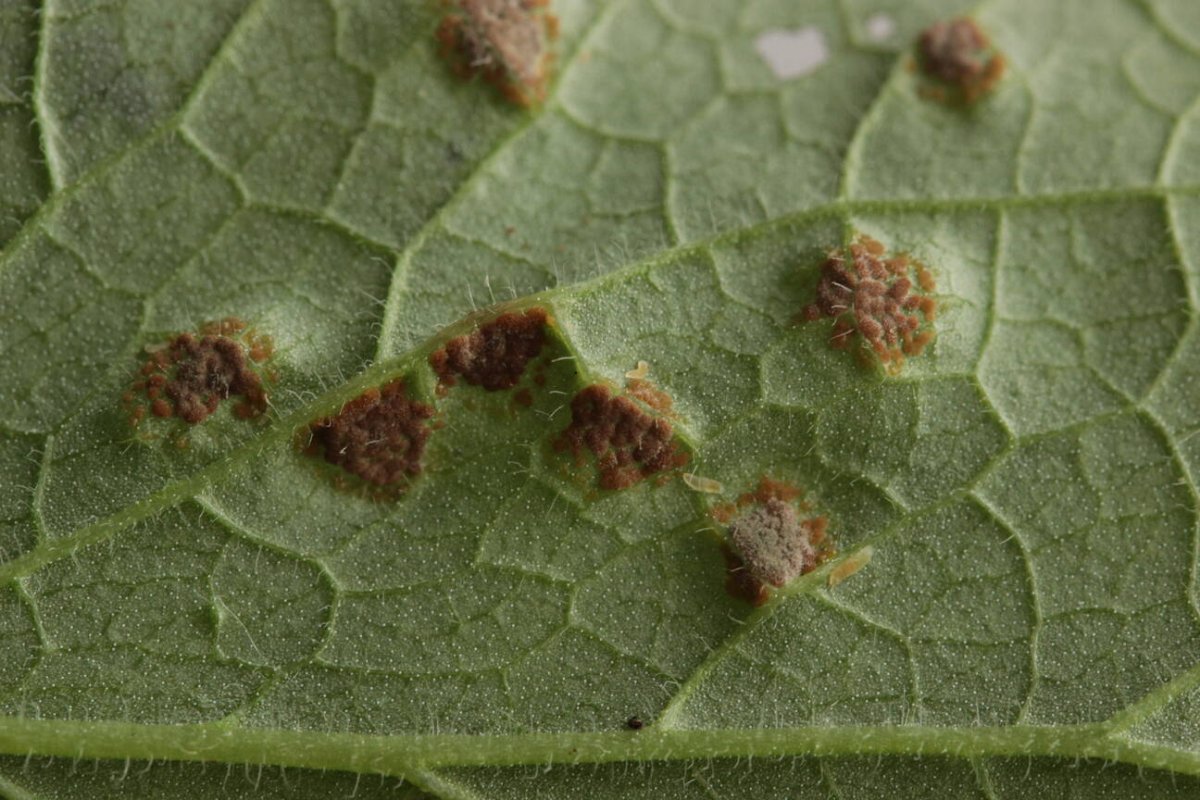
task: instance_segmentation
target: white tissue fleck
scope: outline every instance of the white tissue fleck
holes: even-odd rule
[[[823,33],[816,27],[807,27],[795,30],[770,30],[759,35],[755,41],[755,47],[778,79],[789,79],[798,77],[811,73],[828,60],[831,55]]]
[[[865,27],[867,35],[873,42],[882,42],[887,40],[892,37],[896,30],[896,23],[894,19],[888,15],[883,13],[876,13],[866,20]]]

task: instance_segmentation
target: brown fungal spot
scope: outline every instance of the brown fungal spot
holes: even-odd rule
[[[936,317],[937,300],[929,294],[935,287],[934,279],[924,265],[906,255],[886,259],[883,244],[867,236],[859,236],[848,248],[849,261],[841,251],[831,252],[822,264],[816,291],[816,300],[801,311],[800,321],[811,322],[826,317],[835,319],[830,335],[830,345],[836,349],[850,349],[857,337],[860,357],[876,361],[894,375],[901,369],[906,356],[918,356],[933,339],[932,323]]]
[[[544,9],[549,0],[443,0],[449,10],[436,31],[442,57],[449,61],[454,72],[464,79],[479,77],[496,87],[506,99],[524,108],[544,101],[553,60],[549,45],[558,36],[558,19]]]
[[[580,462],[585,451],[592,452],[600,473],[600,486],[605,489],[623,489],[634,485],[648,476],[681,466],[687,462],[687,454],[679,449],[674,441],[672,425],[666,420],[649,413],[631,399],[614,395],[608,387],[595,383],[580,390],[571,401],[571,422],[554,442],[555,450],[571,451]]]
[[[722,503],[711,508],[709,512],[713,519],[723,524],[727,524],[735,515],[738,507],[732,503]]]
[[[545,342],[545,328],[548,323],[548,314],[544,309],[534,307],[521,312],[504,313],[470,333],[455,337],[429,356],[429,362],[443,386],[453,386],[459,376],[468,383],[493,391],[513,388],[520,380],[528,363],[539,355]]]
[[[956,18],[934,23],[922,32],[917,42],[918,59],[922,72],[930,82],[922,91],[923,95],[942,102],[971,105],[990,92],[1003,76],[1007,62],[1003,55],[995,50],[987,36],[971,18]]]
[[[314,422],[310,427],[313,453],[319,452],[328,463],[333,464],[374,487],[404,487],[422,471],[422,457],[431,429],[427,421],[435,414],[432,406],[410,399],[403,380],[395,380],[379,388],[371,388],[344,406],[338,414]]]
[[[627,381],[626,390],[631,396],[635,397],[651,408],[663,415],[673,415],[673,398],[668,394],[657,387],[651,381],[644,379],[632,379]]]
[[[923,265],[917,264],[916,274],[918,279],[918,283],[922,290],[928,292],[932,292],[936,290],[936,282],[930,273]]]
[[[647,377],[651,367],[645,360],[639,360],[635,369],[625,372],[626,392],[660,414],[673,417],[673,398],[668,394],[660,389]]]
[[[763,606],[769,598],[769,592],[763,582],[757,578],[748,570],[744,561],[728,544],[722,544],[722,552],[726,567],[726,579],[725,584],[726,592],[731,596],[749,603],[755,607]]]
[[[167,342],[146,347],[148,357],[137,372],[141,376],[121,398],[130,413],[130,423],[136,427],[145,418],[147,409],[156,418],[176,417],[192,425],[201,422],[217,410],[221,402],[235,395],[242,399],[234,409],[236,417],[247,419],[261,415],[268,407],[263,375],[254,366],[273,355],[273,346],[269,337],[248,329],[242,320],[231,317],[204,324],[197,333],[180,333]]]
[[[764,475],[760,479],[758,484],[754,491],[744,493],[738,497],[738,507],[744,507],[753,503],[766,503],[772,500],[778,500],[789,503],[802,497],[804,493],[802,489],[786,482],[774,479]]]

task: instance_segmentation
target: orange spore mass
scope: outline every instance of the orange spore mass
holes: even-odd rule
[[[891,372],[899,372],[906,356],[919,355],[933,338],[932,324],[936,316],[937,300],[928,294],[934,288],[934,280],[924,265],[905,256],[884,258],[886,250],[881,243],[867,236],[860,236],[849,247],[849,259],[840,251],[831,252],[822,264],[814,302],[804,307],[799,317],[801,321],[812,322],[826,317],[834,319],[829,342],[834,349],[849,349],[856,339],[860,345],[860,354],[871,354]]]

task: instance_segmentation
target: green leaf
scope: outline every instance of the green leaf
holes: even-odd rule
[[[1192,797],[1200,787],[1200,614],[1196,568],[1200,456],[1200,17],[1192,0],[994,0],[974,9],[956,0],[557,0],[556,75],[544,105],[519,110],[483,81],[461,81],[437,52],[438,5],[417,0],[7,1],[0,5],[0,746],[0,797],[710,797]],[[922,260],[937,278],[937,340],[893,374],[830,347],[831,323],[795,321],[813,298],[827,252],[861,233]],[[126,393],[142,365],[177,334],[232,316],[273,339],[267,413],[241,420],[225,405],[200,424],[150,418],[131,428]],[[689,473],[720,483],[717,495],[694,490],[672,469],[620,490],[600,490],[593,460],[560,452],[574,392],[597,381],[620,389],[641,360],[674,405],[670,421]],[[840,555],[753,606],[725,592],[722,510],[766,476],[801,487]],[[306,451],[312,424],[395,378],[437,412],[419,477],[383,498]],[[494,301],[553,316],[525,408],[513,392],[436,386],[429,355],[495,316]],[[971,11],[1009,65],[993,93],[969,108],[935,101],[913,65],[913,41],[928,24]],[[829,53],[810,73],[780,78],[755,44],[763,33],[816,31]],[[839,584],[843,563],[869,545],[874,558]]]

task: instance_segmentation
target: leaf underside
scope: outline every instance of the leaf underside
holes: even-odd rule
[[[1195,569],[1200,449],[1200,14],[1192,0],[794,0],[557,0],[556,75],[544,105],[521,111],[482,81],[462,81],[438,56],[436,3],[372,0],[6,0],[0,10],[0,753],[0,797],[901,797],[1194,797],[1200,782],[1200,620]],[[795,322],[812,297],[826,253],[860,233],[920,258],[937,277],[937,340],[893,375],[830,346],[830,322]],[[156,420],[132,429],[121,399],[149,348],[226,316],[244,319],[275,342],[269,412],[249,421],[222,410],[196,426]],[[870,544],[873,559],[835,587],[826,579],[836,560],[780,589],[759,609],[727,594],[717,509],[768,476],[803,488],[842,558]],[[620,388],[639,361],[673,402],[672,424],[691,473],[720,483],[718,494],[695,491],[674,470],[619,491],[598,490],[593,463],[555,451],[576,390],[597,382]],[[353,490],[303,448],[307,425],[395,378],[437,409],[422,472],[398,499]],[[530,406],[465,383],[437,393],[427,357],[449,337],[470,331],[495,303],[548,310],[552,320]],[[989,97],[969,107],[932,101],[912,65],[914,37],[931,22],[970,12],[1007,59],[1008,72]],[[809,36],[817,29],[829,53],[811,73],[781,79],[755,45],[764,31]]]

